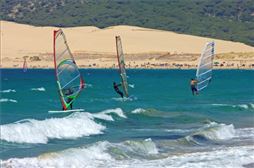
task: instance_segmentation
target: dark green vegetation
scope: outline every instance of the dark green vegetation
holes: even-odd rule
[[[46,26],[47,25],[64,27],[75,26],[85,26],[90,25],[102,28],[110,26],[124,24],[173,31],[181,33],[203,36],[242,42],[254,46],[254,0],[21,0],[0,0],[1,5],[0,14],[1,19],[15,22]]]

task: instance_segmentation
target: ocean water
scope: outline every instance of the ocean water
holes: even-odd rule
[[[118,70],[106,70],[82,69],[81,71],[86,83],[86,88],[74,103],[74,108],[84,110],[72,113],[49,113],[50,110],[62,110],[58,96],[56,84],[53,70],[29,70],[25,73],[20,69],[1,69],[1,96],[0,100],[1,110],[1,121],[0,167],[34,168],[39,167],[76,168],[93,167],[131,167],[145,168],[156,167],[250,167],[254,167],[254,70],[215,70],[210,86],[196,96],[192,96],[189,85],[189,81],[195,74],[195,70],[127,70],[128,77],[130,98],[122,99],[113,91],[112,81],[120,82]]]

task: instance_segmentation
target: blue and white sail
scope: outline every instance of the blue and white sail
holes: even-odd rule
[[[206,43],[205,47],[201,55],[197,69],[196,74],[196,78],[198,82],[197,85],[197,90],[200,91],[207,87],[211,81],[212,77],[213,62],[214,56],[214,49],[215,43],[213,42],[209,42],[207,43]]]

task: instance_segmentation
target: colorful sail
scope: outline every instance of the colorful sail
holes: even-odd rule
[[[204,49],[201,55],[197,69],[196,74],[196,78],[198,82],[197,85],[197,90],[200,91],[207,87],[209,84],[212,78],[213,61],[214,57],[214,47],[215,43],[214,42],[210,42],[206,44]]]
[[[69,106],[73,103],[84,87],[84,81],[79,71],[73,56],[70,50],[63,32],[60,28],[59,30],[55,31],[54,32],[54,59],[55,73],[61,102],[64,110],[67,110]]]
[[[116,36],[116,41],[117,55],[119,67],[120,76],[122,81],[122,85],[125,96],[127,97],[129,96],[128,93],[128,88],[127,77],[125,68],[124,55],[123,53],[121,40],[120,36]]]
[[[27,64],[26,57],[24,57],[23,68],[23,72],[27,72]]]

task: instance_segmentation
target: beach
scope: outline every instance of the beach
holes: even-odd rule
[[[79,67],[84,68],[118,68],[116,56],[115,36],[120,34],[122,42],[123,50],[125,54],[125,63],[127,68],[166,69],[195,69],[198,63],[198,60],[206,42],[215,41],[215,50],[214,69],[253,69],[254,65],[254,47],[246,45],[241,43],[208,38],[182,34],[178,34],[173,32],[123,25],[101,29],[91,26],[62,28],[66,36],[68,44],[72,52]],[[53,57],[53,30],[59,29],[55,27],[38,27],[10,22],[5,21],[1,21],[1,68],[23,68],[24,57],[26,57],[28,68],[54,68]]]

